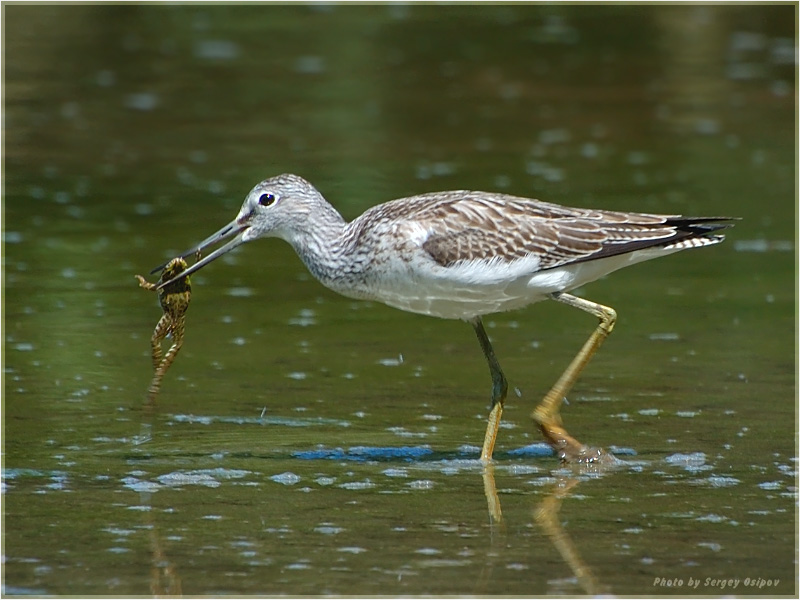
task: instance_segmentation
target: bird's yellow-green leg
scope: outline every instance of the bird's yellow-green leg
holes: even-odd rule
[[[481,461],[486,462],[491,461],[496,439],[503,410],[504,402],[507,395],[508,384],[484,328],[480,316],[470,321],[474,328],[484,354],[488,363],[492,379],[492,400],[484,442],[481,454]]]
[[[605,454],[603,450],[587,447],[568,434],[562,425],[559,409],[564,398],[574,384],[581,372],[603,342],[612,331],[616,321],[616,313],[612,308],[565,293],[558,293],[550,296],[555,300],[582,310],[596,316],[600,321],[598,326],[550,391],[532,413],[532,417],[538,424],[544,436],[563,461],[593,462],[602,458]]]

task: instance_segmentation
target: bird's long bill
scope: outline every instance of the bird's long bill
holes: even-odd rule
[[[206,265],[245,242],[243,238],[247,227],[241,225],[237,222],[233,221],[198,244],[186,251],[181,253],[180,257],[185,258],[195,254],[200,251],[225,239],[233,236],[233,239],[210,254],[190,266],[173,279],[160,283],[156,289],[161,289],[166,286],[195,272]],[[163,269],[167,263],[151,271],[154,273]]]

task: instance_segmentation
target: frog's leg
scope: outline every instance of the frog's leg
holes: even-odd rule
[[[157,371],[162,361],[162,351],[161,342],[167,335],[169,333],[172,320],[169,314],[163,314],[155,328],[151,340],[151,348],[153,368]]]
[[[184,335],[184,324],[182,319],[178,322],[176,322],[172,330],[173,343],[161,362],[158,369],[162,375],[168,370],[181,348],[183,343]]]
[[[169,330],[172,336],[173,341],[172,345],[156,367],[156,371],[152,380],[149,390],[150,394],[149,398],[152,403],[160,389],[161,382],[165,374],[171,365],[181,348],[183,343],[185,328],[185,322],[183,317],[171,322]],[[160,353],[160,345],[159,347],[159,355]]]
[[[156,284],[150,283],[145,280],[141,275],[135,275],[135,277],[139,282],[140,287],[144,288],[144,289],[153,291],[156,290]]]

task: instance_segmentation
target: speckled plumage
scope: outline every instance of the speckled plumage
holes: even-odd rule
[[[242,241],[269,236],[288,240],[314,276],[331,289],[351,297],[380,301],[404,310],[445,318],[470,319],[480,315],[518,308],[544,299],[550,294],[578,287],[623,266],[688,247],[717,243],[723,239],[712,232],[723,226],[708,219],[570,208],[526,198],[475,191],[452,191],[411,196],[375,206],[348,224],[311,184],[294,175],[283,175],[261,182],[250,192],[233,226],[240,228]],[[267,192],[278,199],[266,209],[258,201]]]
[[[713,232],[726,226],[713,219],[571,208],[516,196],[475,191],[450,191],[407,197],[375,206],[348,224],[311,184],[298,176],[285,174],[258,183],[248,195],[235,221],[221,231],[238,233],[231,247],[258,237],[281,237],[290,243],[313,275],[328,287],[350,297],[377,300],[405,310],[439,317],[468,319],[493,312],[517,308],[546,298],[548,294],[573,289],[621,267],[685,248],[719,243],[724,237]],[[272,194],[277,200],[267,208],[258,202],[264,194]],[[212,254],[188,269],[190,273],[215,258]]]
[[[710,234],[721,227],[714,219],[694,219],[668,215],[658,215],[570,208],[515,196],[472,191],[450,191],[403,198],[376,206],[345,226],[340,236],[350,256],[362,253],[372,256],[397,255],[414,264],[417,271],[436,272],[436,282],[448,279],[447,270],[457,274],[457,267],[482,264],[506,276],[506,283],[510,285],[529,275],[593,260],[599,260],[651,248],[661,250],[639,258],[643,259],[689,247],[718,243],[724,237]],[[536,285],[529,285],[524,293],[532,302],[540,299]],[[454,303],[462,292],[459,277],[454,277]],[[493,276],[487,275],[484,281],[502,293]],[[625,265],[608,260],[608,271]],[[480,287],[481,280],[468,282]],[[386,281],[385,274],[378,274],[379,279]],[[598,276],[606,273],[600,267]],[[367,279],[370,274],[367,268],[364,272]]]

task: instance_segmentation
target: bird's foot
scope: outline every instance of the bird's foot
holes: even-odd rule
[[[586,446],[580,443],[578,447],[568,446],[563,447],[557,450],[557,453],[562,462],[573,464],[589,465],[604,464],[611,456],[601,448]]]
[[[601,466],[614,463],[616,460],[614,456],[601,448],[586,446],[568,434],[560,424],[550,423],[541,423],[540,428],[545,438],[561,461],[568,464],[589,465],[596,465]]]

